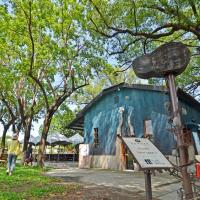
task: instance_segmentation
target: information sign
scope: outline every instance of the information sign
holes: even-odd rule
[[[149,139],[145,138],[140,138],[126,137],[122,137],[122,139],[127,146],[134,157],[142,169],[162,168],[172,168],[173,166],[159,150]]]

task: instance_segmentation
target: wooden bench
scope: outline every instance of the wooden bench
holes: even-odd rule
[[[0,158],[0,166],[2,167],[6,167],[7,164],[8,154],[2,154],[2,156]]]

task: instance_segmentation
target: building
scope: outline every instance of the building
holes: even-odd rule
[[[117,135],[126,136],[145,137],[150,135],[153,140],[154,144],[158,147],[161,152],[166,155],[171,155],[174,148],[176,148],[176,139],[172,131],[173,127],[172,118],[173,113],[171,113],[169,95],[165,87],[161,87],[149,85],[129,85],[125,83],[122,83],[105,89],[84,108],[69,125],[69,128],[76,129],[84,131],[84,143],[89,145],[89,156],[88,163],[89,167],[120,169],[128,168],[128,163],[132,163],[130,154],[127,158],[128,151],[125,147],[120,139]],[[200,103],[186,93],[181,90],[178,90],[178,96],[180,103],[180,108],[182,115],[182,120],[183,124],[192,123],[200,124]]]

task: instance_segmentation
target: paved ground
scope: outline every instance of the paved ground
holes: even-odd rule
[[[77,163],[46,163],[47,166],[55,167],[50,171],[46,173],[48,176],[59,177],[63,179],[66,183],[73,182],[79,183],[84,186],[83,191],[78,192],[81,193],[92,191],[103,198],[98,198],[94,194],[93,198],[89,198],[85,197],[84,199],[117,199],[121,200],[136,199],[145,199],[145,182],[143,173],[136,173],[131,171],[121,172],[108,170],[92,169],[81,169],[77,168]],[[177,195],[177,191],[181,186],[180,182],[175,177],[171,176],[167,172],[163,173],[156,172],[156,176],[152,176],[152,183],[153,199],[167,200],[171,199],[175,200],[178,199]],[[109,198],[111,193],[112,198]],[[80,197],[76,199],[81,199]]]

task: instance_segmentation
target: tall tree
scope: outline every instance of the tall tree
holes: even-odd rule
[[[17,16],[15,16],[15,9],[17,8],[14,2],[9,3],[9,0],[8,2],[0,6],[1,16],[1,36],[0,61],[0,66],[2,73],[1,90],[4,95],[4,99],[6,99],[7,103],[10,107],[10,110],[17,110],[17,118],[18,127],[23,127],[24,135],[24,140],[23,151],[26,151],[31,129],[33,119],[37,117],[36,115],[39,111],[41,107],[37,105],[36,100],[40,101],[39,100],[38,95],[38,87],[28,76],[29,57],[27,47],[27,32],[24,32],[23,19],[17,19]],[[40,76],[40,73],[37,74]]]
[[[26,152],[28,145],[28,144],[30,137],[32,125],[33,121],[37,119],[38,118],[38,114],[42,108],[42,106],[40,103],[37,85],[32,83],[32,84],[27,81],[26,82],[24,77],[21,77],[16,86],[15,94],[16,96],[19,113],[20,121],[23,127],[24,135],[24,146],[23,144],[24,160],[25,158]]]

